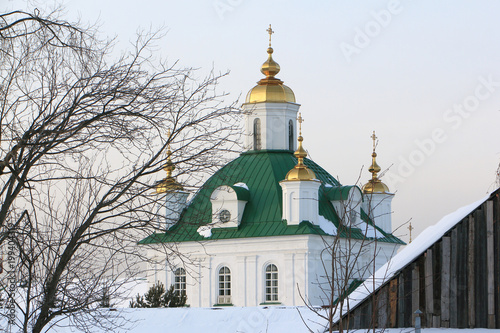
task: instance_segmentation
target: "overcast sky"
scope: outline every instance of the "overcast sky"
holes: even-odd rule
[[[275,32],[273,36],[274,59],[282,66],[278,76],[294,91],[305,121],[303,125],[304,145],[313,159],[344,184],[356,183],[361,174],[362,184],[371,177],[367,170],[371,160],[371,134],[374,129],[379,139],[378,164],[384,169],[390,167],[383,179],[396,194],[393,204],[393,227],[412,221],[415,235],[450,212],[482,197],[495,188],[495,177],[500,158],[499,124],[500,118],[500,0],[339,1],[311,1],[201,0],[181,1],[159,0],[65,0],[67,18],[72,21],[79,17],[84,22],[100,22],[103,34],[117,37],[119,48],[124,48],[138,29],[165,27],[168,32],[157,51],[172,61],[178,60],[181,66],[199,67],[205,70],[230,71],[230,75],[220,86],[229,93],[228,103],[247,93],[261,77],[260,66],[265,61],[268,38],[266,28],[271,23]],[[3,0],[7,9],[26,8],[25,1]],[[408,231],[405,226],[394,233],[408,241]]]

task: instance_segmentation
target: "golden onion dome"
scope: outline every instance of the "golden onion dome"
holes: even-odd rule
[[[362,187],[362,193],[367,194],[390,193],[388,186],[381,181],[378,177],[378,174],[381,170],[380,166],[377,164],[376,159],[377,155],[375,151],[376,145],[376,141],[377,137],[375,136],[375,132],[374,130],[372,136],[373,142],[372,163],[368,170],[372,174],[372,178]]]
[[[280,72],[280,65],[272,59],[273,49],[271,46],[271,35],[273,32],[271,26],[267,30],[269,34],[269,46],[267,50],[268,58],[261,67],[261,71],[266,77],[260,80],[255,87],[249,91],[246,97],[246,103],[274,102],[277,103],[289,102],[294,103],[296,102],[294,92],[288,87],[282,83],[284,82],[274,76]]]

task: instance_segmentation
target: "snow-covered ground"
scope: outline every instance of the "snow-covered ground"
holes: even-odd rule
[[[315,313],[305,307],[259,306],[261,307],[232,307],[198,308],[122,309],[116,309],[116,311],[102,310],[107,318],[107,328],[93,328],[91,332],[102,333],[106,332],[169,333],[192,333],[196,332],[209,333],[248,333],[285,332],[290,333],[315,332],[324,332],[325,322]],[[67,327],[68,320],[60,321],[57,328],[53,327],[50,332],[59,333],[80,332],[76,329]]]
[[[422,328],[421,331],[423,333],[489,333],[500,332],[500,330],[495,329],[477,328],[472,329],[466,328],[467,329],[449,328]],[[374,331],[377,333],[411,333],[415,332],[415,328],[411,327],[406,328],[399,328],[377,329]],[[368,332],[368,330],[354,330],[349,332],[355,333]],[[371,329],[369,332],[373,332]]]
[[[105,332],[168,333],[291,333],[325,332],[324,323],[314,312],[302,307],[289,307],[253,307],[195,308],[131,309],[122,309],[118,311],[108,311],[109,317],[108,328],[99,329],[94,326],[91,331],[98,333]],[[422,333],[487,333],[500,332],[500,330],[478,329],[446,329],[435,328],[431,329],[421,329]],[[376,329],[376,332],[393,333],[409,333],[414,332],[415,328],[404,328],[402,329]],[[66,327],[51,328],[50,333],[78,333],[78,329]],[[367,330],[357,330],[349,332],[374,332]],[[63,326],[68,323],[63,321],[59,324]]]

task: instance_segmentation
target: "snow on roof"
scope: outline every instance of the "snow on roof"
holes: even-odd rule
[[[249,190],[248,186],[246,186],[248,185],[242,182],[237,182],[239,183],[235,183],[233,186],[241,187],[247,189],[245,190]]]
[[[210,225],[203,225],[205,226],[200,226],[197,230],[198,234],[205,238],[208,238],[212,236],[212,226]]]
[[[427,228],[411,243],[409,244],[384,265],[378,270],[362,284],[350,294],[347,300],[344,304],[341,313],[345,314],[353,309],[373,292],[377,290],[394,276],[399,271],[424,252],[465,217],[489,198],[490,194],[485,197],[471,204],[460,208],[454,212],[447,215],[434,225]],[[333,320],[335,322],[339,320],[339,310]]]
[[[320,228],[327,234],[332,235],[336,235],[337,233],[337,229],[332,221],[329,220],[324,217],[325,216],[319,215],[319,220],[318,220]]]

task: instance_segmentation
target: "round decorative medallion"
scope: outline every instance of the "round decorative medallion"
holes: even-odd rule
[[[219,213],[219,217],[220,221],[224,223],[230,221],[231,217],[231,215],[229,211],[225,209]]]

